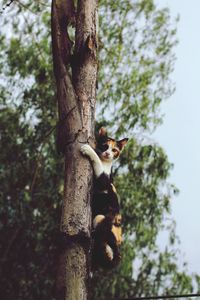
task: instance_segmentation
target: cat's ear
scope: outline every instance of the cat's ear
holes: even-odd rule
[[[128,138],[125,138],[119,141],[117,141],[117,144],[120,150],[122,150],[127,143],[128,142]]]
[[[99,130],[99,136],[107,136],[107,132],[105,127],[101,127]]]

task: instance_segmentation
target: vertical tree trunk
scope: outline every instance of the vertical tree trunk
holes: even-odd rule
[[[94,118],[96,91],[97,63],[97,43],[96,26],[97,0],[78,0],[76,8],[73,0],[52,0],[52,39],[54,70],[57,87],[57,94],[59,118],[58,137],[59,148],[64,152],[65,158],[65,183],[62,213],[60,230],[64,236],[65,243],[59,259],[58,267],[57,288],[57,299],[74,300],[84,300],[88,299],[88,283],[90,267],[89,257],[90,245],[91,213],[90,202],[91,198],[92,178],[92,169],[89,161],[80,154],[80,148],[83,143],[94,143]],[[75,44],[72,56],[72,48],[73,42],[70,40],[68,32],[69,26],[75,26]]]

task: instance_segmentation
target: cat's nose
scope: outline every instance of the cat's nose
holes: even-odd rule
[[[109,152],[105,152],[105,156],[107,159],[110,155],[110,153]]]

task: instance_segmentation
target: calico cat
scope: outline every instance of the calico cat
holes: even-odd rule
[[[95,175],[94,188],[94,193],[92,203],[93,227],[94,230],[93,235],[93,259],[95,266],[100,266],[106,268],[111,268],[117,265],[120,259],[120,254],[119,247],[122,241],[121,219],[119,201],[117,193],[112,181],[111,171],[113,162],[117,159],[128,140],[127,138],[117,141],[114,139],[107,136],[106,129],[102,127],[99,131],[99,134],[96,141],[96,146],[95,151],[90,145],[86,144],[81,147],[82,154],[88,156],[92,163]]]

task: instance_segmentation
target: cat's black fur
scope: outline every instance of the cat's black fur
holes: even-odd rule
[[[92,205],[92,209],[93,219],[98,215],[104,215],[105,219],[101,222],[97,226],[94,231],[93,238],[94,241],[93,246],[93,261],[95,266],[100,266],[107,269],[114,267],[119,263],[120,259],[120,252],[118,244],[117,246],[116,238],[112,231],[112,226],[114,226],[114,217],[120,213],[120,207],[118,198],[117,194],[113,191],[110,178],[105,174],[103,173],[99,178],[95,180],[95,185],[93,198]],[[110,246],[113,252],[113,259],[111,260],[108,256],[106,252],[106,245]],[[106,190],[107,193],[101,192]]]
[[[106,159],[103,155],[107,152],[111,153],[111,159],[107,161],[111,164],[119,156],[122,149],[129,139],[124,139],[118,142],[113,139],[108,137],[105,129],[101,128],[98,136],[96,142],[95,154],[93,149],[89,145],[84,146],[86,150],[81,150],[83,154],[87,155],[91,160],[95,171],[96,166],[96,177],[94,181],[94,191],[92,203],[92,213],[94,225],[93,236],[93,258],[94,266],[96,267],[100,266],[107,269],[114,267],[119,263],[120,259],[121,230],[121,220],[119,200],[113,182],[111,172],[102,171],[98,172],[98,167],[101,171],[101,164],[104,165],[107,158]]]
[[[107,215],[103,221],[97,226],[93,234],[93,263],[94,267],[98,267],[100,266],[106,269],[109,269],[114,267],[119,263],[121,256],[119,247],[116,242],[116,238],[114,234],[112,232],[113,220],[112,216]],[[106,245],[109,245],[113,252],[113,258],[111,261],[109,258],[106,251]]]
[[[92,208],[93,218],[97,215],[113,215],[119,214],[120,208],[119,202],[117,194],[113,191],[111,179],[104,173],[101,176],[95,180],[94,188],[94,192],[92,204]],[[103,192],[106,191],[106,193]]]

